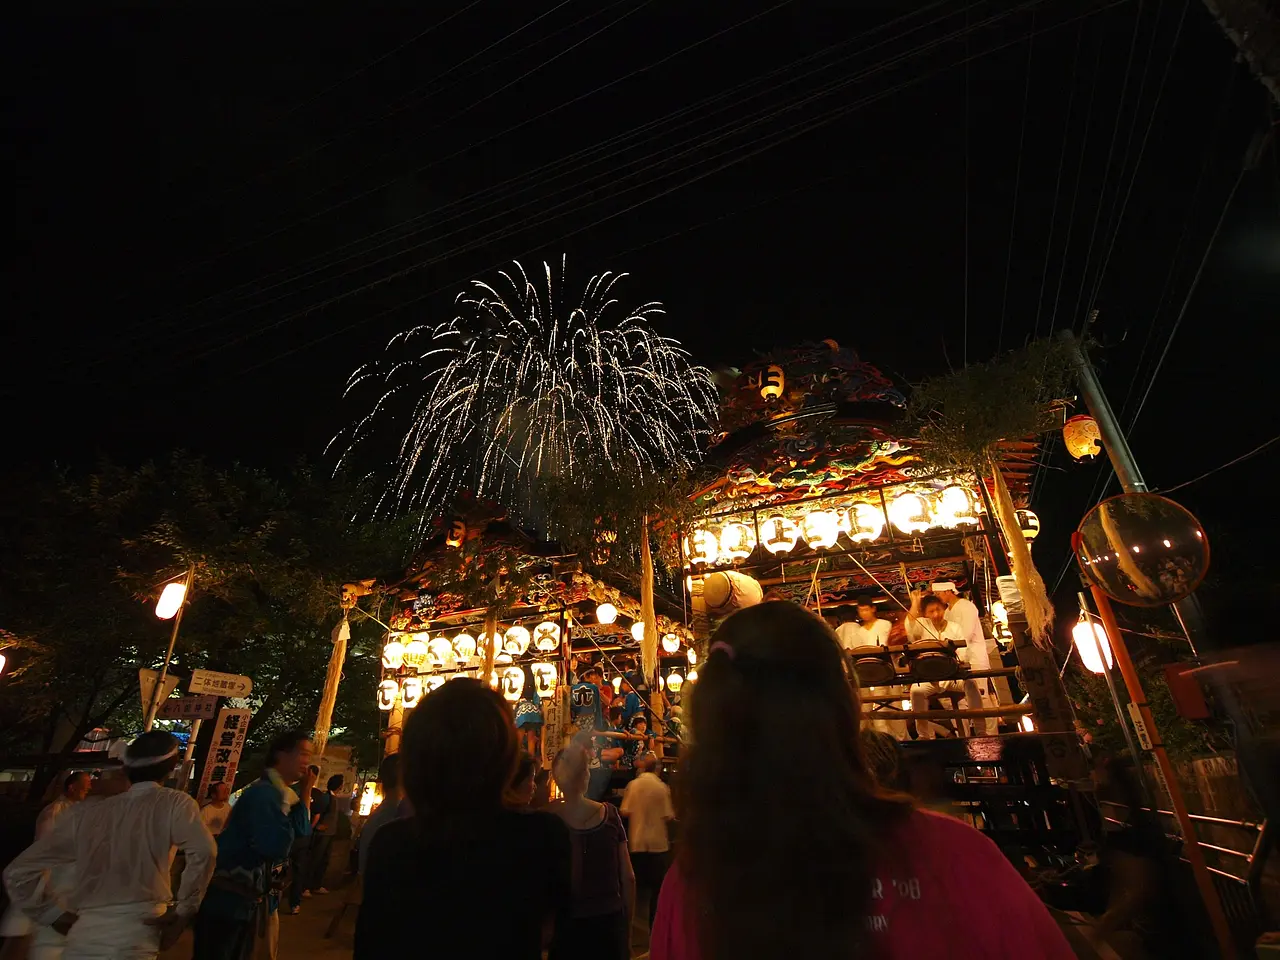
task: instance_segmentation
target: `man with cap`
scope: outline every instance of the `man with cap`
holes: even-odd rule
[[[124,768],[130,784],[128,791],[93,803],[79,803],[59,818],[53,829],[16,858],[3,873],[10,898],[38,922],[66,934],[64,960],[147,960],[174,943],[196,912],[211,876],[216,848],[193,797],[160,785],[180,761],[180,743],[169,733],[154,730],[135,739],[124,754]],[[64,890],[50,890],[41,882],[45,872],[71,866],[75,876]],[[169,868],[175,846],[184,853],[186,864],[176,897],[171,890]]]

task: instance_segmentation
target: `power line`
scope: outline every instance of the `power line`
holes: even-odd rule
[[[1024,147],[1032,72],[1032,56],[1034,48],[1036,10],[1032,10],[1031,34],[1028,38],[1028,45],[1022,106],[1015,177],[1006,264],[1006,272],[1003,285],[1002,302],[997,348],[997,355],[1001,352],[1002,347],[1013,253],[1013,244],[1024,154]]]
[[[1248,452],[1185,482],[1176,485],[1159,491],[1163,496],[1175,492],[1200,481],[1222,470],[1249,459],[1280,440],[1280,434],[1259,445]]]

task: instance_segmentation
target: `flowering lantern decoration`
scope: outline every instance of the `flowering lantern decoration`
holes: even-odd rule
[[[534,645],[539,652],[548,653],[555,651],[559,646],[561,633],[559,625],[553,621],[544,621],[536,626],[534,632]]]
[[[888,516],[893,525],[903,532],[908,534],[924,532],[934,523],[927,501],[917,493],[903,493],[894,498],[888,507]]]
[[[532,665],[531,670],[534,680],[536,692],[540,698],[547,699],[554,695],[557,683],[557,669],[553,663],[541,662]]]
[[[816,549],[827,549],[835,545],[839,535],[839,526],[837,514],[826,511],[815,511],[806,515],[804,519],[804,538],[810,546]]]
[[[505,652],[514,656],[522,655],[528,650],[531,638],[529,632],[524,626],[514,625],[505,632],[503,648]]]
[[[398,638],[391,638],[384,646],[381,659],[383,667],[389,670],[398,670],[402,665],[404,661],[405,646]]]
[[[848,513],[848,534],[854,542],[867,542],[876,540],[882,535],[885,523],[883,513],[881,509],[866,502],[857,502],[850,507]]]
[[[385,679],[378,685],[377,698],[378,708],[382,711],[389,711],[393,709],[400,689],[397,681],[393,679]]]
[[[421,678],[415,676],[405,677],[401,688],[402,700],[405,709],[413,709],[419,704],[423,691],[423,684]]]
[[[1091,459],[1102,452],[1100,429],[1095,419],[1087,415],[1077,415],[1068,419],[1063,427],[1064,444],[1069,454],[1076,460]]]
[[[719,541],[713,532],[705,528],[698,528],[691,532],[685,543],[686,557],[691,565],[704,565],[713,564],[717,561],[719,553]]]
[[[662,637],[661,642],[662,649],[667,653],[672,654],[678,652],[680,645],[680,639],[678,635],[674,633],[667,633]]]
[[[502,671],[500,691],[505,700],[513,703],[519,700],[523,692],[525,680],[524,672],[520,667],[510,666]]]
[[[771,516],[761,523],[760,531],[763,544],[770,553],[777,555],[787,553],[794,549],[800,538],[800,531],[797,525],[790,519],[779,514]]]
[[[403,664],[415,671],[421,670],[427,663],[431,655],[427,645],[419,636],[414,635],[404,647],[403,656]]]
[[[596,618],[598,623],[607,625],[615,622],[618,615],[617,607],[611,603],[606,602],[598,605],[596,609]]]
[[[751,527],[743,523],[737,522],[732,522],[725,525],[721,530],[719,544],[720,558],[734,562],[745,559],[754,551],[756,544],[755,535]]]

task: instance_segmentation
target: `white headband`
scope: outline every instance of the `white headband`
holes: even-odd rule
[[[949,591],[952,592],[957,592],[955,584],[949,581],[944,581],[940,582],[934,582],[932,585],[932,591],[936,593]]]
[[[123,766],[130,768],[135,768],[148,767],[161,763],[178,755],[180,747],[175,745],[170,751],[162,755],[154,756],[131,757],[127,752],[123,760]]]

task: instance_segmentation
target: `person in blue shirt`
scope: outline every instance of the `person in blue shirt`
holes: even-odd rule
[[[631,676],[625,676],[622,682],[621,688],[625,695],[622,708],[622,715],[623,723],[629,727],[634,717],[645,710],[645,705],[640,695],[636,690]]]
[[[269,746],[263,778],[245,790],[232,809],[225,828],[218,838],[218,853],[214,875],[195,922],[193,960],[236,960],[253,954],[254,941],[265,940],[263,953],[273,958],[277,955],[279,893],[283,886],[290,849],[296,837],[309,835],[311,795],[315,777],[308,769],[313,746],[307,734],[297,731],[278,735]],[[288,785],[300,780],[298,793]]]

